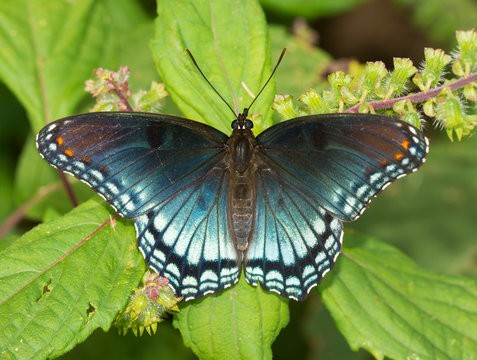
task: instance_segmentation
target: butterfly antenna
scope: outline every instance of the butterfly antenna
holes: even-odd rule
[[[214,91],[233,113],[236,118],[237,116],[237,115],[230,105],[227,102],[220,94],[215,88],[210,81],[209,81],[200,68],[197,63],[190,51],[186,48],[186,51],[191,59],[195,66],[198,70],[202,76]]]
[[[248,111],[268,84],[270,80],[271,80],[281,61],[284,56],[285,52],[286,52],[286,48],[285,47],[282,51],[280,56],[271,74],[268,79],[259,92],[255,97],[249,106],[246,109],[248,114]]]

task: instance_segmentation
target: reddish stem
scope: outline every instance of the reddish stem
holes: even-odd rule
[[[408,100],[412,103],[417,103],[425,101],[438,95],[444,88],[448,88],[452,91],[463,87],[477,80],[477,73],[473,73],[468,76],[455,81],[445,85],[426,91],[410,95],[400,97],[388,100],[381,100],[362,103],[359,103],[351,107],[344,112],[347,113],[355,113],[359,112],[359,107],[362,105],[369,105],[375,110],[379,110],[391,108],[396,103],[403,100]]]
[[[59,175],[64,187],[71,202],[73,207],[79,206],[78,205],[78,201],[76,196],[71,186],[71,185],[66,176],[62,171],[57,169],[57,171]]]
[[[109,80],[109,81],[112,86],[113,90],[115,93],[119,98],[121,103],[126,107],[128,111],[132,112],[133,110],[132,106],[130,104],[126,95],[119,89],[117,85],[113,80]]]
[[[60,188],[61,186],[60,182],[55,182],[55,183],[45,186],[39,189],[37,193],[30,199],[18,208],[0,227],[0,238],[2,238],[23,218],[26,212],[46,196],[52,192]]]

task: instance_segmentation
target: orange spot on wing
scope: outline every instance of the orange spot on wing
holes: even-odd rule
[[[398,160],[402,159],[404,156],[402,153],[398,153],[395,155],[395,159]]]
[[[71,157],[73,156],[73,151],[70,149],[65,149],[64,152],[65,154]]]
[[[380,165],[383,166],[390,164],[389,163],[386,159],[382,159],[380,162]]]
[[[408,149],[410,142],[408,140],[404,140],[402,143],[402,147],[406,150]]]
[[[58,137],[57,137],[56,141],[59,146],[62,146],[64,143],[64,141],[62,137],[60,136]]]
[[[81,158],[81,162],[82,161],[86,163],[90,163],[92,161],[91,158],[87,157],[89,156],[84,156]]]

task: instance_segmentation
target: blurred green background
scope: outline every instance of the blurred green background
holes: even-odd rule
[[[410,57],[416,65],[423,61],[423,47],[439,47],[449,52],[455,45],[455,30],[470,30],[477,22],[477,2],[469,0],[446,1],[442,0],[370,0],[261,0],[271,27],[272,51],[275,57],[285,45],[289,51],[276,76],[278,92],[298,95],[311,86],[322,87],[327,73],[341,69],[345,70],[350,60],[367,61],[383,60],[392,69],[392,57]],[[460,143],[451,143],[443,133],[434,130],[430,120],[425,127],[426,134],[430,137],[431,145],[428,161],[420,171],[393,184],[378,198],[373,201],[363,217],[345,227],[355,229],[398,247],[425,269],[450,274],[461,274],[477,278],[477,141],[475,137],[466,138]],[[290,302],[290,324],[280,333],[273,350],[275,359],[371,359],[371,355],[364,351],[352,352],[322,305],[316,292],[312,292],[305,303]],[[132,334],[122,337],[112,331],[106,334],[98,330],[85,342],[66,355],[62,359],[104,358],[109,359],[191,359],[195,357],[183,344],[178,331],[174,330],[169,321],[158,327],[158,335],[135,338]],[[0,104],[3,108],[0,123],[0,223],[4,222],[25,200],[15,190],[17,163],[30,130],[24,109],[7,88],[0,82]],[[143,33],[153,37],[153,21],[156,15],[155,2],[151,0],[137,1],[146,19]],[[152,80],[148,74],[155,71],[152,58],[142,60],[149,71],[132,71],[132,86],[145,86]],[[8,235],[13,239],[16,234],[22,234],[37,223],[33,220],[23,219]],[[178,112],[172,103],[168,103],[163,112],[172,114]],[[310,51],[311,44],[316,45],[321,51]],[[0,243],[0,248],[8,242],[8,237]],[[143,44],[147,48],[147,37]]]

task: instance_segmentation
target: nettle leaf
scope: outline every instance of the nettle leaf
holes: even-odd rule
[[[332,59],[331,56],[321,49],[314,47],[303,41],[297,41],[296,37],[290,34],[288,29],[280,25],[269,24],[269,28],[272,46],[272,54],[279,54],[284,47],[288,50],[275,75],[277,91],[280,94],[291,94],[295,100],[306,90],[313,88],[316,89],[322,89],[330,85],[323,77],[326,68]]]
[[[462,277],[437,274],[420,269],[407,257],[395,248],[365,236],[346,233],[345,247],[336,268],[330,276],[325,278],[322,285],[318,287],[326,306],[334,318],[338,327],[353,349],[364,348],[371,352],[376,358],[382,359],[386,356],[395,359],[468,359],[477,352],[477,284],[473,280]]]
[[[127,220],[121,219],[111,220],[115,224],[107,223],[112,214],[111,208],[103,202],[88,201],[61,218],[38,226],[20,238],[0,253],[0,284],[0,326],[2,333],[0,340],[0,355],[7,358],[53,358],[65,353],[92,333],[96,328],[109,329],[116,314],[120,311],[127,301],[132,288],[138,284],[145,270],[145,263],[137,250],[134,230]],[[105,222],[105,226],[95,233]]]
[[[111,39],[111,30],[107,25],[106,9],[103,1],[87,0],[74,2],[50,0],[8,0],[0,2],[0,21],[3,25],[0,30],[0,76],[27,110],[33,128],[36,132],[46,123],[55,119],[72,113],[74,107],[84,95],[84,81],[90,76],[92,69],[110,50],[108,46]]]
[[[288,300],[275,294],[265,292],[259,288],[252,287],[245,282],[243,274],[237,286],[216,295],[212,295],[183,307],[180,313],[174,316],[174,326],[179,329],[187,346],[191,348],[200,359],[268,359],[272,358],[271,346],[281,329],[287,325],[289,319]]]
[[[198,0],[180,1],[160,0],[158,4],[158,17],[156,21],[156,36],[150,43],[157,69],[171,97],[186,117],[207,123],[225,133],[231,133],[230,123],[235,118],[227,107],[212,90],[194,66],[185,49],[188,48],[209,80],[231,106],[237,105],[236,111],[240,112],[251,103],[252,99],[242,84],[243,82],[255,96],[271,74],[270,59],[270,43],[264,15],[257,1],[244,1]],[[271,119],[272,112],[270,107],[275,91],[273,78],[250,112],[263,114],[262,122],[255,125],[254,130],[258,132],[272,124]]]
[[[301,17],[314,20],[319,17],[329,16],[351,10],[354,7],[356,7],[370,0],[342,0],[338,1],[332,0],[322,0],[318,1],[300,0],[291,1],[285,0],[261,0],[263,7],[269,10],[273,13],[277,13],[288,18],[292,18]]]

